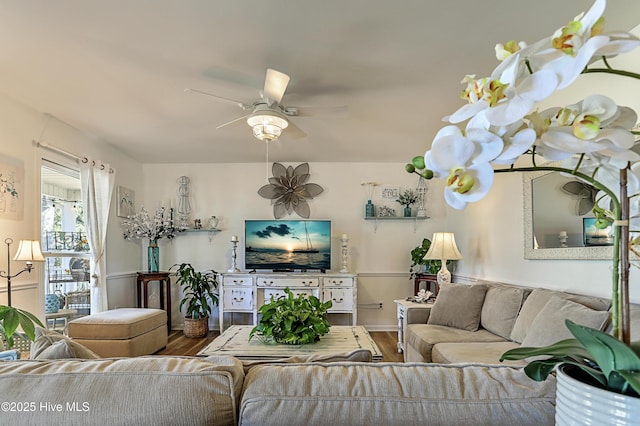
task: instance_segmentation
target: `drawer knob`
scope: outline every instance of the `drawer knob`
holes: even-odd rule
[[[338,299],[334,298],[333,301],[337,303],[342,303],[344,299],[342,298]]]
[[[238,298],[234,297],[234,301],[237,302],[242,302],[244,299],[244,297]]]

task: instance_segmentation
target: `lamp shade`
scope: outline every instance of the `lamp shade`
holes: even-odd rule
[[[45,260],[42,254],[39,241],[35,240],[21,240],[16,254],[13,260],[20,261],[33,262],[35,261],[44,262]]]
[[[440,260],[460,260],[464,258],[458,249],[456,244],[454,234],[446,232],[439,232],[433,234],[431,245],[423,259]]]

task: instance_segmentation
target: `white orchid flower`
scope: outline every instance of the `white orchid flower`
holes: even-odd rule
[[[628,161],[637,161],[638,155],[630,150],[634,143],[634,135],[626,129],[638,118],[632,110],[618,107],[612,99],[601,95],[594,95],[575,105],[571,105],[558,110],[552,118],[549,127],[540,137],[540,145],[549,148],[542,153],[547,159],[554,160],[568,158],[573,154],[589,154],[597,152],[601,155]],[[549,116],[544,111],[540,116]]]
[[[467,203],[477,201],[483,198],[489,191],[493,182],[494,172],[489,162],[501,153],[503,141],[496,135],[484,129],[469,129],[465,136],[457,126],[447,126],[438,132],[433,142],[431,150],[425,154],[425,164],[427,168],[433,170],[435,177],[446,178],[446,186],[444,191],[445,199],[450,206],[457,209],[463,209]]]

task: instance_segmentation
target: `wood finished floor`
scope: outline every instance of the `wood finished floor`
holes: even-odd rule
[[[185,337],[181,330],[172,330],[168,337],[168,342],[167,347],[156,354],[161,355],[171,355],[194,356],[202,349],[214,340],[220,333],[211,331],[206,338],[194,339]],[[397,351],[397,333],[389,331],[388,332],[380,331],[375,332],[369,332],[376,344],[379,348],[383,355],[383,362],[403,362],[403,355]]]

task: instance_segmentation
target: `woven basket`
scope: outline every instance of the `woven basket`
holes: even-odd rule
[[[184,318],[184,325],[183,332],[186,337],[191,338],[202,338],[208,336],[208,322],[209,316],[197,319],[188,318]]]

